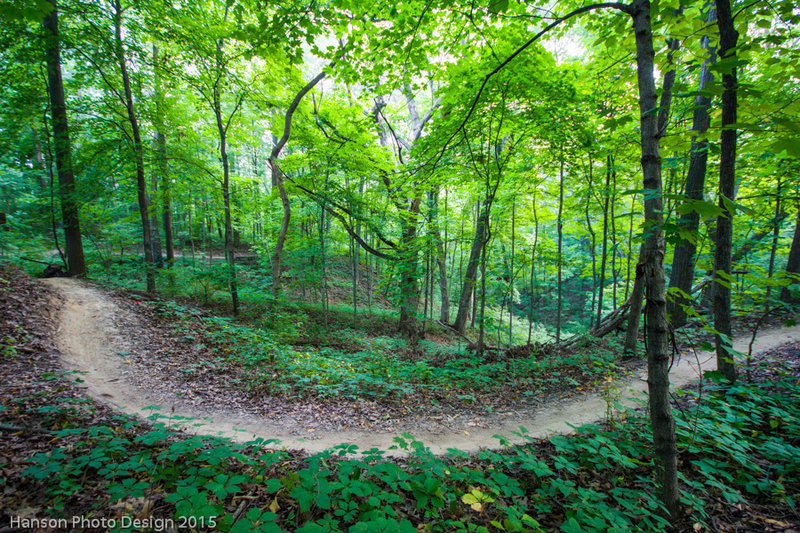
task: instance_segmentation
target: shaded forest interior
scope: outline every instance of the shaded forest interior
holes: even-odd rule
[[[716,352],[715,399],[754,393],[773,403],[795,391],[751,383],[752,355],[733,350],[733,337],[770,325],[792,324],[800,302],[800,33],[800,14],[794,2],[750,3],[736,1],[596,4],[493,1],[483,6],[458,0],[377,4],[351,0],[267,5],[257,0],[199,2],[40,0],[24,5],[0,1],[0,188],[0,261],[40,274],[86,278],[143,303],[151,317],[197,358],[193,363],[176,354],[184,376],[230,377],[254,399],[374,402],[389,410],[412,400],[452,413],[561,399],[575,387],[593,391],[631,369],[647,369],[648,411],[633,423],[648,426],[649,448],[628,450],[643,469],[658,497],[648,501],[647,528],[711,521],[687,495],[706,482],[680,476],[729,467],[686,458],[688,433],[671,402],[669,372],[678,349],[705,346]],[[519,468],[548,478],[560,465],[498,459],[509,482],[483,493],[476,478],[449,495],[480,514],[463,527],[519,530],[627,527],[629,518],[608,519],[561,509],[536,525],[520,496]],[[294,481],[290,514],[276,496],[259,508],[270,517],[233,510],[223,528],[266,527],[280,517],[297,528],[321,519],[304,501]],[[783,486],[740,479],[714,492],[731,506],[746,500],[741,491],[794,510],[795,470]],[[429,516],[391,514],[391,498],[349,510],[343,502],[335,519],[356,529],[379,518],[392,530],[421,525]],[[786,430],[787,450],[797,444],[796,412],[752,421],[753,431]],[[9,361],[32,349],[10,318],[4,344]],[[792,377],[794,358],[779,349],[781,366],[763,361],[762,375]],[[445,498],[423,482],[417,510],[443,509]],[[513,511],[484,520],[483,509],[507,497]],[[156,501],[203,507],[180,490]],[[20,272],[7,268],[3,281],[31,293]],[[574,440],[532,444],[565,450],[584,437]],[[431,523],[451,531],[459,513]],[[611,424],[588,431],[603,438],[619,428]],[[215,493],[220,514],[234,504]],[[609,515],[626,517],[625,503]]]

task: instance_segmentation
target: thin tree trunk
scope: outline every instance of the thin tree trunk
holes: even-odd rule
[[[695,99],[692,129],[696,133],[691,142],[689,169],[687,174],[684,194],[688,201],[698,201],[703,199],[708,153],[708,142],[705,138],[697,139],[708,130],[710,123],[709,111],[711,106],[711,97],[700,93]],[[676,246],[674,252],[669,287],[677,289],[686,295],[690,294],[693,281],[697,252],[695,238],[682,239]],[[686,323],[687,315],[684,306],[691,305],[691,300],[673,293],[668,300],[667,312],[671,319],[671,323],[674,328],[680,327]],[[713,81],[713,75],[708,67],[715,61],[715,54],[708,37],[703,37],[701,44],[708,54],[701,67],[697,91],[703,92],[707,84]],[[692,210],[680,216],[678,225],[692,234],[696,233],[699,227],[699,213]],[[710,8],[707,21],[712,22],[716,21],[716,10]]]
[[[164,132],[164,126],[163,97],[160,80],[160,68],[158,62],[158,45],[153,43],[153,56],[155,76],[155,94],[156,108],[155,125],[156,129],[155,140],[160,178],[162,217],[166,254],[167,268],[172,268],[175,259],[174,252],[174,246],[172,212],[169,176],[166,155],[166,138]]]
[[[60,46],[57,0],[48,0],[52,6],[52,10],[44,17],[43,24],[47,36],[45,44],[45,58],[47,66],[49,96],[51,107],[53,136],[56,166],[58,176],[61,207],[68,267],[68,271],[71,276],[86,277],[86,267],[82,244],[79,216],[79,212],[71,154],[71,147],[61,69]]]
[[[453,326],[459,332],[463,334],[465,331],[470,305],[473,301],[472,296],[477,280],[478,267],[482,249],[485,243],[491,205],[485,201],[478,204],[482,209],[478,217],[476,227],[476,232],[472,244],[464,276],[456,319]]]
[[[509,291],[509,314],[508,345],[513,346],[513,318],[514,282],[515,239],[515,212],[516,196],[512,200],[511,238],[511,251],[510,268]]]
[[[797,215],[795,229],[785,271],[789,278],[790,284],[784,287],[781,292],[780,298],[782,302],[789,304],[795,304],[800,302],[800,295],[796,292],[793,294],[789,287],[793,285],[796,287],[800,284],[800,201],[797,206]]]
[[[222,95],[217,82],[213,89],[213,105],[219,139],[219,148],[223,171],[222,191],[224,214],[224,245],[228,269],[228,283],[231,296],[232,312],[235,317],[239,315],[239,303],[236,268],[231,209],[230,170],[230,163],[227,150],[227,130],[230,123],[230,118],[239,109],[240,99],[226,123],[222,115]],[[223,43],[221,39],[216,46],[218,75],[222,77],[222,71],[224,67],[222,63],[222,55]]]
[[[436,260],[438,272],[438,280],[441,303],[440,308],[440,321],[444,323],[449,323],[449,299],[450,301],[447,273],[446,260],[447,258],[439,226],[438,198],[439,192],[437,188],[429,192],[429,204],[431,212],[430,220],[432,235],[434,241]]]
[[[116,44],[116,54],[123,82],[125,103],[128,119],[131,126],[136,170],[137,194],[142,228],[146,275],[146,286],[148,292],[155,292],[156,287],[151,238],[147,184],[145,177],[143,155],[143,149],[138,121],[136,114],[121,36],[122,26],[122,8],[119,0],[114,0],[115,12],[114,17]]]
[[[720,152],[719,206],[723,211],[717,220],[716,244],[714,262],[714,287],[713,305],[717,360],[718,368],[726,379],[732,382],[736,380],[737,374],[733,358],[731,335],[731,279],[732,262],[731,253],[734,210],[731,205],[735,200],[736,129],[737,113],[737,76],[735,63],[738,32],[735,30],[729,0],[716,0],[720,38],[719,58],[729,64],[728,70],[723,71],[722,124]]]
[[[151,243],[153,250],[154,266],[158,269],[163,268],[163,256],[161,244],[161,238],[159,228],[158,206],[159,186],[159,177],[155,174],[151,174],[150,181],[150,187],[151,195],[149,200],[151,216],[150,222],[151,232]]]
[[[630,308],[624,348],[625,353],[635,353],[639,329],[639,325],[642,309],[642,298],[646,296],[646,283],[642,280],[638,269],[645,259],[645,243],[641,244]],[[668,63],[671,68],[664,76],[662,91],[655,128],[656,141],[666,134],[669,120],[672,92],[675,80],[675,72],[673,62],[673,53],[678,47],[678,42],[672,39],[668,41]],[[658,177],[659,195],[663,193],[661,178],[661,161],[659,153],[659,173]],[[649,11],[649,0],[637,0],[641,6],[647,5]],[[663,222],[663,199],[660,195],[660,206],[662,212],[659,216]],[[650,227],[645,216],[646,237]],[[615,189],[616,183],[615,172],[611,177]],[[663,272],[663,256],[661,267]]]
[[[597,316],[596,322],[599,326],[601,320],[603,307],[605,279],[606,272],[607,258],[608,232],[608,216],[610,197],[610,186],[612,159],[611,153],[607,155],[606,181],[604,195],[605,199],[603,209],[603,236],[601,258],[601,266],[600,271]]]
[[[268,160],[270,166],[273,185],[278,187],[283,209],[283,214],[280,228],[276,242],[271,258],[273,279],[272,296],[276,298],[280,291],[281,279],[281,257],[289,227],[291,216],[291,207],[283,180],[283,174],[278,165],[278,157],[290,137],[292,120],[294,114],[304,96],[326,76],[325,72],[321,72],[301,89],[294,98],[286,112],[284,119],[284,132],[281,138],[276,141]]]
[[[594,325],[596,304],[597,304],[597,275],[596,252],[596,234],[593,228],[589,211],[593,190],[593,163],[591,155],[589,154],[588,182],[587,189],[586,202],[584,208],[584,213],[588,231],[591,237],[591,243],[590,254],[592,266],[592,286],[591,290],[592,294],[590,314],[590,321],[589,328],[592,329]],[[600,318],[598,309],[597,323],[599,324]]]
[[[678,516],[679,498],[677,472],[677,452],[674,421],[669,400],[669,355],[667,349],[667,329],[665,279],[663,264],[665,245],[662,227],[662,206],[661,159],[659,151],[659,130],[656,116],[650,111],[656,108],[657,102],[654,78],[654,54],[649,0],[634,0],[631,5],[637,52],[637,73],[639,93],[641,145],[641,161],[643,173],[643,188],[651,192],[645,197],[645,222],[647,230],[641,267],[645,284],[646,306],[646,325],[649,403],[652,429],[662,493],[662,501],[674,525]]]
[[[563,213],[564,179],[564,165],[563,146],[562,148],[560,158],[559,185],[559,197],[557,227],[557,303],[556,328],[556,343],[560,342],[562,321],[563,290],[562,281],[562,265],[563,259],[562,255],[563,233]]]
[[[532,202],[532,210],[534,222],[534,238],[531,251],[531,265],[529,295],[529,323],[527,344],[531,344],[532,331],[534,315],[534,297],[536,254],[536,250],[538,242],[538,235],[539,227],[536,206],[536,200],[535,189],[534,191]]]
[[[608,193],[610,196],[610,211],[611,261],[612,287],[612,309],[617,308],[617,291],[618,271],[616,267],[617,252],[616,217],[615,213],[616,197],[616,171],[614,158],[611,155],[611,178],[610,189]]]
[[[636,194],[631,194],[631,203],[629,219],[628,246],[626,261],[626,282],[625,299],[627,300],[630,295],[631,267],[631,258],[633,255],[633,239],[634,217],[635,202]]]
[[[349,249],[351,253],[351,270],[352,292],[353,317],[355,326],[358,309],[357,297],[358,275],[358,253],[357,244],[351,234],[349,240]],[[349,224],[352,226],[352,219]]]
[[[490,236],[490,231],[487,227],[487,237],[483,245],[481,252],[481,283],[480,306],[479,331],[479,336],[477,346],[477,353],[478,357],[482,357],[485,345],[484,341],[485,335],[485,314],[486,292],[486,254],[487,246]]]
[[[777,180],[775,199],[775,208],[773,224],[773,234],[768,267],[768,277],[771,281],[773,277],[780,230],[780,215],[782,207],[781,198],[781,188],[782,184],[780,175]],[[771,285],[768,285],[767,288],[765,300],[765,307],[770,308]]]
[[[644,276],[641,267],[644,256],[644,244],[640,248],[639,255],[635,270],[635,278],[633,287],[630,298],[631,304],[628,316],[623,352],[627,354],[635,354],[638,341],[640,319],[643,307],[644,289]]]
[[[49,212],[51,231],[53,236],[54,244],[58,252],[62,262],[69,273],[69,268],[68,263],[59,243],[56,220],[55,195],[54,186],[55,188],[55,178],[53,168],[53,155],[51,145],[51,136],[47,120],[46,112],[43,117],[43,123],[45,130],[47,141],[47,150],[48,156],[46,162],[47,173],[49,182],[49,201],[50,207]]]

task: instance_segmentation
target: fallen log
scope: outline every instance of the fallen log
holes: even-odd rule
[[[434,322],[453,333],[467,342],[469,350],[477,350],[478,346],[477,342],[472,340],[464,334],[460,332],[454,327],[439,320],[437,320]],[[484,351],[504,351],[504,348],[486,345],[482,346]]]

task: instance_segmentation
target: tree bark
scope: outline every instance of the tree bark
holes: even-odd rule
[[[235,250],[233,244],[233,232],[231,212],[230,189],[230,168],[227,150],[227,128],[222,118],[221,97],[219,90],[215,87],[213,97],[213,103],[219,138],[219,147],[223,170],[222,192],[224,211],[224,244],[226,257],[228,264],[228,282],[231,296],[232,312],[235,317],[239,314],[239,306],[238,289],[236,275]]]
[[[284,120],[284,132],[281,138],[277,140],[268,159],[272,174],[273,185],[278,187],[283,209],[281,224],[271,258],[273,278],[272,296],[276,298],[280,291],[281,277],[281,257],[287,234],[291,217],[291,205],[284,185],[283,174],[278,165],[277,160],[283,148],[290,138],[292,121],[293,116],[304,96],[326,76],[325,72],[321,72],[304,86],[296,95],[286,112]]]
[[[644,274],[640,267],[644,259],[644,243],[640,248],[639,256],[635,270],[635,277],[633,287],[630,298],[630,311],[629,309],[623,352],[627,354],[635,354],[638,341],[640,319],[643,307],[644,291]]]
[[[789,287],[793,284],[796,288],[800,283],[800,205],[798,205],[796,224],[793,239],[791,246],[786,268],[786,273],[790,279],[790,284],[782,289],[780,297],[781,301],[788,304],[793,304],[800,303],[800,294],[796,290],[793,294]]]
[[[52,124],[62,216],[68,267],[68,271],[71,276],[86,277],[86,265],[83,251],[79,217],[79,207],[77,199],[75,181],[71,156],[71,147],[61,68],[60,47],[57,0],[49,0],[52,10],[44,17],[43,24],[46,35],[45,46],[45,56],[47,67],[49,95],[51,106]]]
[[[715,243],[713,307],[717,360],[718,368],[726,379],[732,382],[736,380],[737,374],[733,359],[731,340],[731,279],[732,261],[731,254],[734,210],[731,206],[735,199],[735,185],[737,98],[737,77],[735,64],[738,33],[735,29],[729,0],[716,0],[720,38],[719,58],[730,65],[723,71],[722,126],[720,150],[719,206],[723,211],[717,220],[717,227]]]
[[[539,228],[536,203],[535,189],[533,190],[532,210],[534,225],[534,235],[531,252],[531,268],[530,275],[529,298],[529,309],[528,318],[529,322],[527,343],[531,344],[534,313],[534,293],[535,279],[536,249],[538,242],[538,236]]]
[[[771,280],[774,274],[776,256],[780,230],[780,216],[782,208],[781,194],[782,192],[782,181],[779,175],[777,179],[775,199],[775,207],[773,225],[773,230],[768,267],[768,278]],[[771,285],[768,284],[765,297],[765,304],[766,308],[770,308]]]
[[[114,18],[116,45],[116,53],[124,88],[124,100],[128,120],[131,125],[136,173],[137,193],[142,230],[145,261],[147,292],[155,292],[156,287],[151,238],[149,211],[149,204],[147,196],[147,183],[145,177],[143,155],[143,149],[138,121],[136,114],[121,36],[122,18],[122,9],[120,0],[115,0],[115,9]]]
[[[510,262],[509,285],[509,300],[508,304],[509,310],[508,346],[512,346],[513,342],[513,321],[514,315],[513,311],[514,295],[514,275],[515,271],[514,267],[515,259],[515,242],[516,208],[516,196],[512,200],[511,238],[511,255]]]
[[[158,45],[153,43],[153,54],[155,77],[155,94],[156,106],[155,125],[156,129],[155,142],[157,157],[157,166],[160,176],[162,219],[164,234],[167,268],[171,268],[174,264],[174,246],[172,212],[168,169],[166,155],[166,139],[164,131],[163,95],[160,80],[160,68],[158,62]]]
[[[482,208],[477,220],[476,230],[470,250],[470,254],[468,259],[463,281],[457,314],[453,326],[458,332],[463,334],[466,329],[466,324],[470,310],[470,306],[472,302],[472,296],[477,278],[478,268],[482,249],[486,242],[486,235],[489,222],[489,214],[491,207],[491,202],[484,201],[479,203]]]
[[[610,192],[610,188],[611,168],[613,163],[611,153],[607,157],[606,182],[604,192],[605,199],[603,209],[603,235],[599,284],[598,294],[597,323],[599,325],[602,314],[607,258],[608,230],[608,216]]]
[[[690,161],[685,186],[684,194],[687,199],[694,201],[702,200],[706,173],[708,154],[708,141],[697,137],[706,133],[710,124],[709,112],[711,105],[711,97],[701,94],[695,98],[692,129],[696,134],[691,140]],[[694,236],[680,240],[674,251],[669,288],[674,288],[686,294],[690,294],[693,281],[696,258],[696,246]],[[684,306],[691,305],[691,300],[673,292],[668,300],[667,309],[673,328],[681,327],[686,323],[687,315]],[[715,61],[715,52],[708,37],[703,37],[701,44],[708,54],[701,67],[698,85],[698,91],[702,92],[708,83],[713,82],[713,76],[708,66]],[[694,210],[680,216],[678,225],[692,235],[696,234],[699,227],[699,214]],[[709,10],[708,21],[713,23],[716,19],[716,13],[713,8]]]
[[[438,188],[429,193],[429,201],[431,212],[430,219],[432,235],[434,240],[437,267],[438,271],[438,281],[441,301],[440,312],[440,321],[444,323],[449,323],[449,310],[450,300],[447,273],[446,260],[446,252],[444,247],[439,224],[439,220],[438,201],[439,193]]]
[[[631,298],[631,302],[624,346],[624,353],[635,354],[638,338],[639,326],[642,310],[642,300],[646,295],[646,283],[638,270],[645,260],[645,242],[640,247],[635,280]],[[673,88],[675,80],[675,74],[673,62],[673,54],[679,45],[678,41],[672,39],[668,41],[668,63],[671,68],[664,77],[658,115],[654,120],[656,121],[655,130],[657,141],[666,134],[669,119]],[[661,161],[659,153],[659,194],[663,194],[661,176]],[[616,186],[615,170],[612,170],[614,190]],[[645,216],[645,233],[647,233],[649,225]],[[663,210],[663,197],[660,204]],[[663,220],[663,213],[658,216]],[[612,226],[612,233],[616,232]],[[616,309],[616,300],[613,305]],[[616,250],[616,245],[611,247]],[[616,286],[616,278],[613,285]],[[612,222],[614,217],[612,211]]]
[[[646,326],[649,402],[654,443],[662,490],[662,501],[674,524],[678,516],[677,452],[674,421],[669,400],[669,357],[667,349],[667,328],[665,282],[663,262],[665,250],[662,211],[663,205],[659,140],[660,135],[657,117],[652,112],[657,104],[654,76],[654,54],[649,0],[633,0],[631,7],[636,43],[637,73],[639,93],[641,145],[641,162],[643,173],[643,188],[648,192],[645,196],[645,224],[646,238],[643,246],[641,267],[644,281],[646,302]]]
[[[563,148],[562,146],[560,158],[559,185],[559,196],[557,226],[557,304],[556,327],[556,343],[560,342],[562,321],[563,292],[562,279],[562,267],[563,259],[562,255],[563,233],[563,213],[564,179],[564,163]]]
[[[588,178],[586,201],[584,208],[584,213],[587,229],[591,237],[591,243],[590,254],[592,266],[592,297],[590,313],[590,321],[589,328],[593,329],[595,322],[594,317],[597,300],[597,276],[596,253],[596,234],[591,223],[591,219],[589,209],[593,193],[593,161],[590,153],[589,157]],[[600,315],[598,311],[597,316],[597,322],[599,325]]]
[[[420,298],[420,292],[417,280],[418,272],[418,259],[417,254],[419,247],[417,240],[418,221],[421,198],[417,197],[412,200],[406,213],[408,218],[403,220],[401,245],[399,257],[400,283],[400,308],[399,331],[411,340],[412,347],[420,338],[422,333],[419,329],[416,314]]]
[[[161,238],[159,228],[158,203],[159,191],[159,177],[155,174],[151,174],[150,181],[150,187],[151,195],[149,200],[150,212],[151,243],[154,263],[155,268],[160,269],[164,267],[163,258],[163,254],[161,244]]]

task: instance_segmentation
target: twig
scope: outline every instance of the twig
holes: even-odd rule
[[[18,426],[4,425],[0,425],[0,431],[17,432],[32,432],[54,434],[58,432],[49,430],[43,428],[31,427]]]

